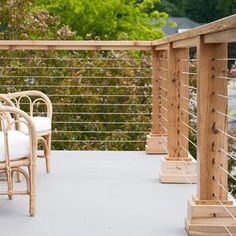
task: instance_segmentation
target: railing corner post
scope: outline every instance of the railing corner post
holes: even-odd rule
[[[218,77],[223,73],[227,73],[228,66],[227,60],[217,61],[218,58],[227,58],[227,43],[206,43],[204,40],[204,34],[198,37],[197,51],[198,57],[198,76],[197,80],[198,92],[198,109],[198,138],[197,136],[198,144],[197,146],[198,170],[197,195],[188,202],[187,216],[185,222],[185,226],[189,236],[200,235],[236,235],[236,208],[228,197],[228,156],[224,154],[228,152],[228,139],[218,130],[227,131],[227,121],[226,117],[219,115],[218,111],[224,111],[227,116],[227,100],[218,97],[219,94],[223,96],[227,97],[227,81]]]
[[[167,157],[164,158],[161,163],[160,178],[160,183],[196,183],[197,179],[197,174],[196,169],[197,165],[195,160],[189,155],[188,148],[189,144],[188,142],[189,128],[185,125],[181,124],[184,123],[188,125],[189,121],[188,113],[182,111],[184,110],[188,112],[188,102],[184,102],[181,98],[185,96],[187,97],[189,93],[183,86],[182,83],[189,83],[188,75],[181,73],[184,71],[188,71],[189,49],[187,48],[173,48],[172,43],[169,43],[168,48],[167,58],[168,62],[168,97],[167,101],[168,107],[168,122],[167,120],[168,128],[167,136],[168,142],[168,152]]]
[[[153,48],[152,55],[152,131],[147,136],[147,142],[145,148],[147,154],[166,154],[167,146],[167,136],[166,132],[163,131],[160,125],[161,119],[160,97],[160,67],[161,63],[160,58],[163,58],[165,52],[161,51],[157,51]]]

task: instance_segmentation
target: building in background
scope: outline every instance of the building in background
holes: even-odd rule
[[[192,29],[201,25],[201,24],[195,22],[186,17],[170,17],[170,20],[176,23],[176,27],[173,27],[166,25],[162,28],[166,36],[171,35],[178,33],[179,33]]]

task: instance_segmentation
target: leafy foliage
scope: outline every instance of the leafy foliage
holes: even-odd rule
[[[185,0],[162,0],[161,2],[156,4],[157,8],[168,13],[172,16],[186,16],[191,19],[197,22],[202,23],[206,23],[225,17],[236,13],[236,0],[197,0],[193,1]]]
[[[0,39],[56,39],[70,39],[74,37],[74,33],[70,30],[68,26],[62,25],[58,16],[51,16],[47,10],[44,9],[32,11],[31,12],[32,4],[31,0],[20,1],[18,0],[1,0],[0,13]]]
[[[160,28],[168,22],[168,14],[154,10],[154,4],[158,0],[146,0],[139,2],[135,0],[79,0],[63,0],[65,1],[57,0],[50,1],[46,0],[35,0],[35,9],[46,9],[54,15],[59,15],[63,24],[69,25],[76,34],[77,39],[97,39],[95,38],[104,39],[137,39],[141,40],[150,39],[157,39],[165,36]],[[155,24],[151,24],[151,22],[155,22]]]

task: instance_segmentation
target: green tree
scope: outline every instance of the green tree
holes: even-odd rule
[[[183,8],[183,4],[184,0],[162,0],[156,3],[155,4],[155,8],[161,11],[167,12],[169,15],[174,16],[184,16],[185,14],[185,12]]]
[[[50,15],[48,11],[44,9],[31,10],[32,6],[32,0],[27,0],[23,1],[19,0],[1,0],[0,11],[0,39],[72,39],[74,36],[74,32],[72,32],[68,26],[61,24],[59,17]]]
[[[221,17],[219,14],[217,7],[219,0],[200,0],[190,1],[184,0],[186,1],[183,1],[184,6],[183,6],[186,16],[197,22],[201,23],[205,23],[213,21]]]
[[[168,22],[168,14],[154,10],[154,4],[159,0],[145,0],[141,2],[137,2],[136,0],[66,0],[63,1],[59,0],[36,0],[34,4],[35,9],[45,8],[53,15],[59,15],[63,24],[68,25],[75,31],[78,39],[84,39],[88,38],[94,39],[98,38],[103,39],[137,39],[141,40],[150,39],[157,39],[165,36],[160,28]],[[150,22],[155,22],[154,24],[150,24]]]
[[[219,17],[223,17],[234,14],[236,13],[236,0],[219,0],[216,9],[217,7],[217,9],[219,13]]]
[[[161,2],[157,3],[156,4],[156,9],[167,12],[169,15],[174,16],[185,16],[197,22],[202,23],[207,23],[236,13],[236,0],[197,0],[193,1],[187,0],[162,0]]]

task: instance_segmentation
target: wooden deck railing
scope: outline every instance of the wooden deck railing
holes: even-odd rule
[[[236,181],[233,173],[228,170],[228,159],[235,161],[236,159],[229,147],[235,147],[232,143],[236,138],[228,128],[228,121],[236,119],[228,114],[228,101],[233,98],[229,95],[228,85],[233,76],[228,72],[232,61],[236,61],[236,55],[231,58],[227,55],[229,43],[236,42],[236,15],[200,27],[153,42],[106,41],[0,41],[0,50],[135,50],[152,51],[152,131],[147,137],[146,151],[151,154],[158,153],[167,153],[167,156],[163,159],[160,174],[160,182],[165,183],[197,183],[197,194],[189,201],[186,222],[186,228],[190,236],[201,235],[236,235],[236,209],[233,203],[235,198],[228,191],[228,183],[229,179]],[[173,199],[176,203],[179,199]]]
[[[193,182],[197,182],[197,194],[188,202],[188,212],[186,220],[186,229],[190,235],[236,235],[236,209],[233,204],[235,197],[229,191],[228,181],[236,180],[233,173],[228,170],[228,161],[235,161],[234,153],[230,148],[234,149],[236,138],[228,127],[229,119],[236,119],[228,114],[229,99],[235,99],[229,93],[228,87],[233,76],[229,72],[232,61],[236,61],[236,55],[229,59],[228,52],[229,43],[236,42],[236,15],[229,17],[198,28],[157,41],[153,42],[155,60],[153,64],[154,69],[153,84],[154,103],[153,108],[157,110],[152,114],[158,122],[165,126],[165,130],[154,128],[152,136],[156,136],[156,142],[162,137],[167,136],[167,156],[162,162],[160,177],[161,182]],[[166,66],[167,72],[163,78],[163,66],[159,63],[163,63],[167,60]],[[190,153],[196,153],[197,165],[192,157]],[[161,102],[165,99],[164,93],[167,88],[167,101]],[[167,87],[163,86],[163,79],[167,81]],[[192,150],[196,148],[196,152],[189,150],[190,145]],[[195,133],[194,139],[190,133]],[[162,106],[168,111],[163,111]],[[193,99],[196,94],[197,100]],[[166,123],[162,117],[167,119]],[[195,68],[191,67],[195,63]]]

